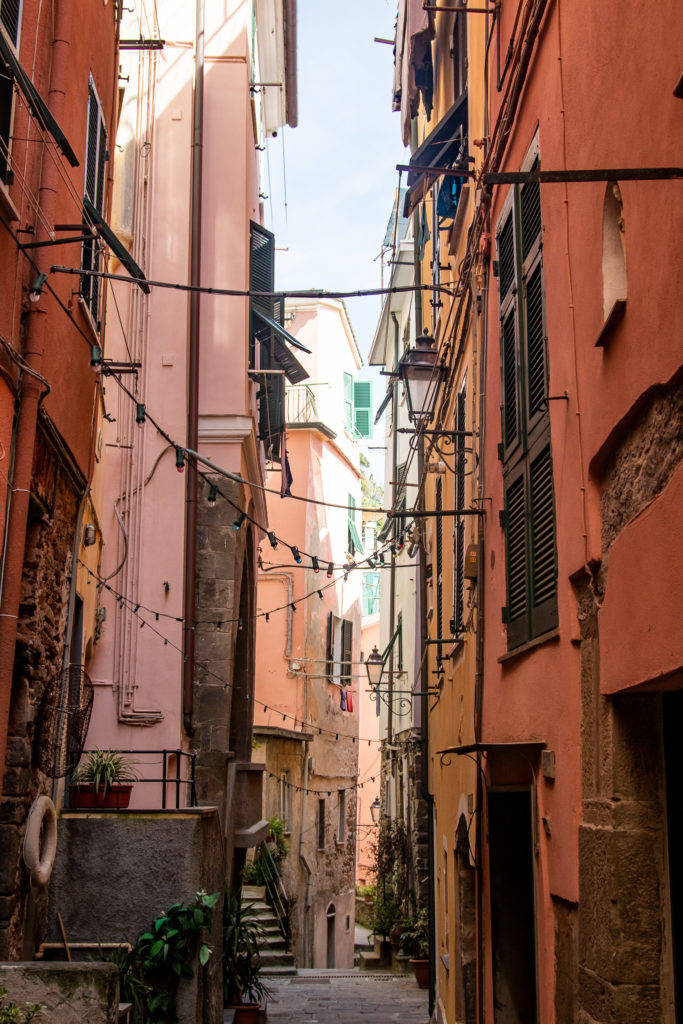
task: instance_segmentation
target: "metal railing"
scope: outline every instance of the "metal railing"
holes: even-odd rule
[[[259,862],[259,866],[261,870],[262,882],[265,886],[267,902],[270,904],[277,919],[281,933],[288,947],[291,935],[289,920],[289,901],[276,863],[269,849],[269,845],[266,841],[262,841],[257,848],[256,858]]]
[[[317,421],[319,417],[315,393],[309,385],[287,386],[286,393],[286,423],[306,423]]]
[[[197,807],[196,779],[195,778],[196,754],[177,749],[132,749],[111,751],[118,754],[122,754],[131,759],[131,768],[136,769],[134,756],[158,756],[161,760],[161,777],[144,776],[135,778],[135,786],[152,784],[157,785],[161,784],[161,800],[146,808],[159,807],[164,810],[170,808]],[[141,762],[141,765],[154,765],[154,762]],[[181,803],[181,795],[184,791],[186,801]],[[83,757],[92,752],[86,749],[83,753]],[[174,757],[175,765],[169,763]],[[169,790],[172,799],[169,803]],[[187,771],[182,771],[186,765]]]

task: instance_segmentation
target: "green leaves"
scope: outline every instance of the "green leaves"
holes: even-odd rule
[[[191,977],[193,973],[191,964],[197,952],[201,967],[205,966],[211,955],[211,948],[205,943],[199,944],[202,931],[211,927],[214,909],[220,897],[219,891],[210,895],[201,889],[189,907],[177,902],[153,921],[151,928],[140,935],[130,952],[119,950],[110,958],[118,964],[122,997],[135,1005],[135,1021],[147,1024],[166,1024],[177,1021],[175,998],[180,977]]]

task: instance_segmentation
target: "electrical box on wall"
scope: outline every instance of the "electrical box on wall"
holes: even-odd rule
[[[467,546],[464,562],[464,574],[466,579],[476,580],[478,573],[478,544],[474,543]]]

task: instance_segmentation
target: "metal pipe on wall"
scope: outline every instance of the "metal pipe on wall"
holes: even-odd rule
[[[187,473],[186,492],[184,605],[183,723],[186,734],[193,737],[195,631],[193,627],[196,603],[198,474],[193,468]],[[202,194],[204,87],[204,0],[196,0],[195,43],[195,69],[193,103],[191,211],[190,216],[190,285],[197,288],[201,281],[201,228]],[[198,447],[199,363],[200,333],[200,292],[192,291],[190,295],[188,375],[188,422],[187,426],[188,448],[196,451]],[[191,467],[192,457],[188,456]]]

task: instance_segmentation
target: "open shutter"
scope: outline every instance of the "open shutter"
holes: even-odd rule
[[[522,260],[526,261],[536,243],[540,239],[542,227],[541,215],[540,186],[539,182],[529,182],[522,186],[520,199],[522,237]],[[538,169],[538,160],[532,169]]]
[[[249,284],[250,291],[261,292],[274,292],[274,268],[275,238],[274,234],[255,222],[250,221],[250,251]],[[275,304],[272,297],[260,296],[250,296],[249,366],[253,368],[256,364],[257,343],[260,343],[261,351],[265,350],[265,358],[260,362],[263,369],[271,366],[269,355],[270,349],[270,329],[260,330],[257,338],[257,326],[252,311],[258,310],[275,320]]]
[[[372,438],[373,434],[372,401],[372,383],[363,381],[354,383],[353,391],[354,417],[354,425],[357,433],[360,437],[367,438]]]
[[[266,458],[276,462],[280,462],[281,454],[282,433],[285,425],[285,377],[282,371],[259,371],[252,374],[253,378],[258,382],[257,400],[259,412],[259,429],[258,438],[264,442]]]
[[[528,598],[529,564],[527,537],[526,494],[525,479],[525,463],[521,463],[506,481],[505,492],[505,516],[507,579],[507,605],[504,616],[507,626],[509,649],[529,640],[529,602]]]
[[[531,636],[537,636],[556,627],[558,623],[557,592],[557,562],[555,516],[551,451],[547,437],[539,446],[538,454],[532,454],[529,470],[531,561]]]
[[[350,686],[352,678],[352,646],[353,624],[350,620],[342,620],[341,627],[342,627],[341,636],[342,647],[341,658],[342,663],[340,676],[341,674],[342,685]]]
[[[465,548],[465,517],[457,516],[454,524],[455,536],[455,549],[454,553],[455,571],[454,633],[459,633],[463,627],[464,617],[464,570]],[[456,469],[455,492],[456,509],[462,509],[465,505],[466,444],[466,438],[457,436],[455,443],[456,447]],[[455,431],[466,431],[466,389],[464,385],[457,395],[456,408]]]
[[[326,675],[328,680],[332,681],[334,677],[334,615],[331,611],[328,616],[327,627],[326,656],[327,661],[326,668]]]
[[[17,49],[19,37],[19,29],[21,9],[21,0],[0,0],[0,20],[6,31],[13,46]]]
[[[353,376],[349,373],[343,372],[343,390],[344,412],[344,426],[347,431],[352,432],[354,427],[353,418],[354,388]]]

